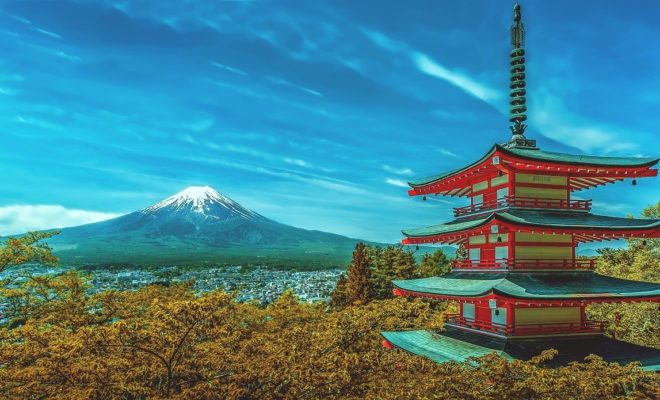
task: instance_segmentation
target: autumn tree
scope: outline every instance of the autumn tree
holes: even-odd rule
[[[452,362],[441,364],[401,351],[383,349],[379,331],[407,329],[438,329],[442,321],[424,301],[401,298],[381,300],[329,312],[323,303],[304,304],[288,290],[269,306],[238,302],[234,296],[218,291],[195,295],[190,284],[151,286],[136,291],[91,293],[79,289],[86,286],[85,277],[72,273],[61,277],[51,277],[40,283],[56,290],[51,292],[50,301],[36,306],[44,310],[31,314],[25,324],[13,329],[0,329],[0,398],[17,399],[252,399],[400,399],[403,392],[409,398],[468,399],[567,399],[599,400],[613,398],[653,399],[660,388],[660,376],[640,370],[636,365],[618,366],[590,356],[586,362],[548,369],[545,363],[555,354],[551,350],[530,361],[506,360],[494,354],[460,363]],[[35,282],[32,290],[47,292]]]
[[[30,232],[20,237],[8,237],[0,247],[0,273],[11,267],[32,262],[51,265],[57,263],[57,258],[52,254],[52,250],[43,240],[51,237],[59,233],[59,231],[53,231],[49,232]]]
[[[645,303],[601,304],[588,307],[588,313],[590,318],[607,321],[609,334],[623,340],[629,341],[639,344],[660,348],[660,309],[656,303]],[[660,239],[632,239],[627,241],[627,247],[618,249],[607,248],[598,250],[599,256],[597,263],[596,272],[606,275],[626,279],[655,282],[660,282]],[[645,218],[653,218],[660,219],[660,202],[644,209],[641,216]]]

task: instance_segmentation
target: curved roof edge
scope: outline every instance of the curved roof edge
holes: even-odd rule
[[[407,237],[427,237],[464,231],[486,225],[494,219],[517,225],[567,229],[583,229],[624,230],[634,230],[660,228],[660,220],[652,219],[640,219],[613,217],[588,213],[565,211],[542,211],[518,209],[515,208],[493,213],[481,218],[466,220],[462,218],[445,223],[425,227],[402,230],[402,234]]]
[[[642,157],[621,157],[578,155],[545,151],[536,149],[530,149],[508,148],[499,144],[494,144],[480,159],[464,167],[448,171],[435,175],[424,177],[409,181],[408,185],[412,188],[424,186],[457,174],[481,163],[489,157],[496,151],[513,156],[529,160],[566,164],[600,167],[606,166],[611,167],[629,167],[633,168],[646,167],[651,167],[659,162],[660,158]]]
[[[586,300],[604,298],[608,299],[625,298],[658,298],[660,294],[660,283],[636,281],[606,276],[590,272],[542,273],[544,272],[528,273],[512,272],[492,273],[478,272],[474,273],[462,272],[452,272],[443,276],[419,279],[403,280],[397,280],[391,281],[396,288],[409,292],[422,294],[452,297],[477,298],[487,296],[494,293],[513,298],[531,300]]]

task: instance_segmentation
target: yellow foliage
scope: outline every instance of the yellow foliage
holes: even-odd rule
[[[0,273],[10,267],[31,262],[46,264],[56,264],[57,258],[52,255],[50,247],[46,244],[39,241],[53,236],[59,233],[59,231],[54,231],[50,232],[30,232],[23,236],[18,238],[8,237],[0,248]]]
[[[149,287],[133,292],[110,291],[92,295],[85,294],[86,281],[78,275],[71,273],[58,278],[45,278],[32,281],[15,294],[24,303],[26,316],[23,324],[14,328],[0,327],[0,399],[301,399],[396,399],[405,398],[470,399],[558,399],[653,398],[660,386],[659,378],[634,366],[621,367],[595,358],[561,368],[543,368],[543,360],[552,357],[552,350],[529,362],[507,361],[494,355],[464,363],[437,364],[422,358],[382,348],[380,330],[439,328],[442,320],[425,302],[401,298],[377,301],[332,312],[325,304],[303,304],[290,292],[286,292],[274,303],[265,307],[237,301],[234,295],[218,291],[195,296],[189,284]]]

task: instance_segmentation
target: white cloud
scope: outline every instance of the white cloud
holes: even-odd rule
[[[406,50],[408,46],[401,42],[395,40],[391,38],[380,32],[362,28],[361,30],[365,36],[378,46],[382,48],[390,51],[395,52]]]
[[[0,207],[0,235],[20,234],[30,231],[69,227],[100,221],[120,216],[122,214],[92,211],[76,209],[68,209],[60,205],[13,205]]]
[[[455,153],[443,148],[439,148],[438,151],[440,153],[444,155],[457,158],[461,158],[460,156]]]
[[[387,178],[385,181],[386,183],[394,186],[407,188],[408,186],[408,184],[402,180],[390,178]]]
[[[474,80],[463,73],[451,70],[432,59],[427,55],[420,52],[412,52],[411,58],[419,70],[429,75],[446,81],[471,95],[489,103],[499,98],[502,92],[490,88]]]
[[[409,168],[397,168],[387,165],[383,165],[382,167],[385,171],[399,175],[413,175],[413,171]]]
[[[60,35],[54,32],[50,31],[37,27],[32,27],[31,29],[42,34],[53,38],[59,39],[63,38]]]
[[[307,162],[304,160],[300,159],[288,158],[284,158],[284,161],[289,164],[293,165],[308,168],[312,166]]]
[[[211,65],[239,75],[249,75],[244,71],[237,68],[231,67],[227,65],[214,61],[210,61]]]
[[[280,85],[289,87],[297,89],[306,93],[311,94],[318,97],[323,97],[322,93],[312,89],[292,83],[288,81],[281,78],[269,77],[267,77],[268,80],[272,82]]]

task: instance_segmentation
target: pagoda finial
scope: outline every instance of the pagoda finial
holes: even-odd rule
[[[512,43],[510,77],[510,117],[512,136],[509,146],[522,147],[535,147],[535,141],[527,140],[524,135],[527,125],[522,122],[527,120],[526,109],[525,54],[524,47],[524,27],[521,16],[521,8],[519,4],[514,4],[514,21],[511,27],[511,41]]]

